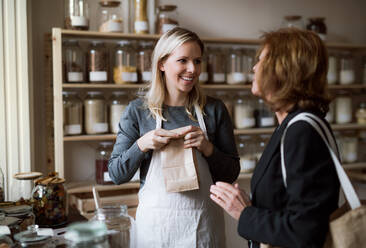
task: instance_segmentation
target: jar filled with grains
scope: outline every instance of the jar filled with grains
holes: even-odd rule
[[[100,134],[108,132],[107,105],[105,100],[101,92],[96,92],[88,92],[86,97],[84,101],[84,112],[85,128],[86,134]]]

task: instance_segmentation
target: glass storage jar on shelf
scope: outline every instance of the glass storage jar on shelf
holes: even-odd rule
[[[108,77],[109,59],[108,52],[103,42],[101,41],[92,41],[89,47],[88,52],[87,60],[88,72],[88,78],[90,83],[107,83],[108,81]]]
[[[31,225],[33,226],[29,226],[27,230],[22,232],[15,235],[14,238],[17,242],[19,245],[19,247],[34,248],[55,248],[56,246],[53,240],[52,239],[51,232],[50,234],[44,233],[38,228],[38,225]]]
[[[243,173],[250,173],[254,171],[255,166],[257,162],[256,156],[255,145],[251,136],[244,135],[240,135],[239,138],[238,152],[240,157],[240,165],[241,169],[240,172]]]
[[[115,49],[114,56],[115,54],[113,73],[114,84],[122,84],[135,83],[138,81],[137,72],[137,55],[135,50],[130,42],[131,41],[120,41]]]
[[[83,121],[83,105],[81,100],[78,96],[76,92],[65,92],[64,90],[63,95],[63,117],[64,135],[78,135],[82,133]]]
[[[202,55],[201,66],[201,73],[199,77],[199,82],[200,84],[204,84],[207,83],[208,79],[208,59],[206,53]]]
[[[309,22],[306,28],[309,30],[313,31],[318,34],[320,38],[324,41],[326,40],[327,28],[325,22],[324,23],[325,19],[324,17],[310,17],[312,18],[308,18]]]
[[[115,206],[105,206],[102,208],[97,209],[95,214],[91,221],[99,221],[105,224],[109,231],[114,231],[109,236],[110,247],[127,247],[125,248],[135,247],[134,237],[132,232],[134,220],[128,215],[127,210],[129,208],[125,205]]]
[[[121,3],[121,1],[117,0],[101,0],[100,2],[99,0],[98,10],[99,32],[123,32],[123,11]]]
[[[85,130],[86,134],[100,134],[108,132],[107,105],[105,100],[101,92],[93,91],[87,93],[87,96],[84,101],[84,112]]]
[[[134,3],[135,10],[134,23],[134,32],[137,34],[147,34],[149,33],[149,29],[147,13],[147,0],[135,0]]]
[[[243,53],[244,72],[245,74],[246,83],[251,83],[253,80],[254,74],[253,70],[255,57],[255,50],[251,49],[245,49]]]
[[[275,126],[275,118],[274,114],[265,103],[264,100],[259,98],[257,103],[256,124],[257,127],[271,127]]]
[[[355,75],[354,58],[351,53],[345,52],[347,53],[343,53],[340,59],[340,66],[339,83],[343,85],[353,84],[355,81]]]
[[[225,66],[226,62],[225,54],[224,50],[218,47],[211,47],[209,48],[208,49],[208,64],[209,82],[212,83],[217,84],[221,84],[225,83],[225,76],[226,70]]]
[[[302,17],[303,16],[295,15],[290,15],[288,16],[284,16],[283,19],[282,27],[292,27],[302,29],[306,28],[305,27]]]
[[[67,248],[84,248],[86,247],[91,248],[113,248],[113,246],[110,246],[108,242],[108,230],[106,224],[100,221],[90,221],[88,222],[81,222],[72,224],[66,228],[67,230],[64,236],[67,242]]]
[[[359,105],[358,110],[357,108],[356,115],[357,123],[360,124],[365,125],[366,123],[366,102],[361,102]]]
[[[67,29],[80,30],[88,30],[89,28],[89,10],[88,1],[86,0],[65,0],[65,28]]]
[[[243,56],[242,51],[239,47],[235,47],[237,48],[230,49],[228,53],[228,57],[227,66],[228,64],[227,73],[227,83],[230,84],[242,84],[246,82],[246,80],[244,71]]]
[[[11,232],[11,235],[27,230],[27,227],[35,224],[35,216],[32,210],[32,206],[28,205],[10,205],[8,206],[4,206],[0,207],[0,213],[2,213],[4,218],[3,221],[4,223],[9,222],[8,226]],[[16,220],[15,222],[13,221]]]
[[[175,5],[163,5],[158,7],[158,12],[159,10],[157,24],[157,29],[158,34],[163,34],[168,31],[179,25],[178,21],[177,6]]]
[[[331,103],[330,101],[329,108],[329,109],[325,117],[325,118],[328,122],[329,123],[331,124],[334,123],[335,119],[335,102],[337,101],[332,101]]]
[[[113,147],[113,143],[111,142],[101,142],[98,147],[96,151],[95,171],[96,171],[95,177],[98,184],[113,184],[108,172],[108,163]]]
[[[256,144],[255,150],[256,152],[256,159],[257,163],[258,163],[267,144],[270,139],[271,135],[269,134],[263,134],[259,136],[258,139],[255,144]]]
[[[146,83],[151,82],[152,76],[151,66],[152,58],[153,46],[153,42],[140,42],[140,45],[138,53],[138,65],[137,69],[138,73],[138,81],[144,83]]]
[[[64,48],[65,70],[65,82],[68,83],[76,83],[85,82],[85,56],[77,40],[67,40],[64,44]]]
[[[342,133],[339,139],[340,143],[340,147],[342,162],[345,163],[353,163],[357,161],[358,155],[358,140],[357,133],[356,133],[352,131]]]
[[[338,80],[338,58],[336,54],[332,52],[329,53],[328,62],[328,67],[327,78],[328,84],[336,84]]]
[[[118,92],[113,92],[110,100],[109,117],[110,115],[109,123],[110,127],[109,127],[111,132],[116,134],[118,132],[119,122],[123,113],[127,106],[129,101],[127,93],[124,91],[116,91]]]
[[[235,127],[239,129],[255,127],[255,118],[254,114],[255,106],[254,108],[255,103],[254,103],[252,98],[247,91],[240,91],[238,97],[234,106],[234,119]]]
[[[229,94],[229,92],[223,91],[216,91],[216,97],[222,100],[225,105],[226,108],[231,118],[232,118],[233,114],[233,103],[232,99]]]
[[[342,124],[351,123],[353,118],[352,113],[353,115],[352,106],[352,101],[351,97],[346,93],[348,92],[339,92],[340,95],[335,99],[335,109],[336,123],[338,124]]]

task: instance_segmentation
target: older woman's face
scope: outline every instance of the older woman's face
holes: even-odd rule
[[[268,48],[266,47],[264,47],[260,54],[258,62],[257,62],[253,68],[254,74],[253,83],[252,81],[252,86],[251,90],[253,95],[261,97],[263,97],[259,89],[258,84],[260,82],[261,78],[262,65],[263,61],[266,56],[268,52]]]

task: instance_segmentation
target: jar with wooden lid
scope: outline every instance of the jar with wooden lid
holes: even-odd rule
[[[239,129],[248,128],[254,127],[255,125],[255,115],[254,117],[255,104],[252,97],[251,97],[247,91],[241,91],[238,96],[234,107],[234,119],[235,127]]]
[[[341,54],[340,63],[339,82],[340,84],[344,85],[353,84],[355,81],[355,63],[354,58],[352,54],[348,52],[344,52],[346,53]]]
[[[335,107],[336,123],[338,124],[342,124],[351,123],[353,118],[352,113],[353,115],[352,106],[352,99],[348,93],[346,92],[341,92],[338,94],[340,94],[335,100]]]
[[[141,42],[140,45],[138,52],[138,76],[139,80],[137,81],[145,83],[151,82],[152,76],[151,66],[153,49],[153,42]]]
[[[305,26],[303,21],[302,16],[298,15],[288,15],[283,17],[282,27],[297,28],[301,29],[305,29]]]
[[[114,54],[115,58],[114,59],[113,78],[115,84],[120,84],[137,83],[138,79],[137,74],[137,55],[135,50],[130,41],[120,41],[116,47]]]
[[[307,29],[313,31],[319,35],[319,36],[323,41],[326,40],[327,28],[325,22],[324,23],[325,19],[324,17],[312,17],[307,19],[309,20],[309,21],[306,27]]]
[[[225,83],[226,77],[226,58],[225,51],[219,47],[211,47],[209,48],[208,49],[208,64],[209,82],[215,84],[221,84]]]
[[[135,8],[134,25],[134,32],[137,34],[147,34],[149,33],[149,29],[147,13],[147,0],[135,0],[134,3]]]
[[[117,0],[101,0],[100,2],[99,0],[98,10],[99,32],[123,32],[123,11],[121,3],[121,1]]]
[[[64,224],[67,220],[66,211],[66,192],[64,186],[65,179],[59,178],[57,172],[52,172],[46,177],[35,180],[35,186],[32,192],[33,211],[36,217],[36,224],[40,226],[54,227],[60,225]]]
[[[85,82],[85,55],[80,46],[77,40],[68,40],[64,42],[64,47],[63,45],[64,50],[65,68],[65,79],[66,83],[78,83]]]
[[[110,129],[112,133],[118,133],[119,127],[119,123],[122,115],[128,104],[129,100],[127,93],[128,92],[122,91],[116,91],[118,92],[113,92],[110,100],[109,117],[110,115],[109,121]]]
[[[98,184],[113,184],[112,180],[109,175],[108,170],[108,163],[113,147],[113,143],[111,142],[101,142],[98,147],[96,151],[95,169],[96,169],[95,179]]]
[[[88,30],[89,28],[89,10],[88,1],[86,0],[65,0],[65,29],[82,30]]]
[[[90,83],[107,83],[108,81],[108,68],[109,64],[108,62],[109,58],[107,49],[102,41],[92,41],[90,44],[88,51],[87,58],[88,74],[88,78]]]
[[[83,106],[82,101],[78,96],[76,92],[68,92],[64,91],[63,94],[63,117],[64,135],[79,135],[82,133],[83,121]]]
[[[177,6],[175,5],[163,5],[158,7],[159,14],[158,12],[157,30],[158,34],[163,34],[168,31],[179,25],[178,21]]]
[[[87,92],[87,95],[84,101],[84,114],[85,128],[86,134],[100,134],[108,132],[108,120],[107,105],[104,97],[103,96],[102,92],[95,91]]]
[[[238,150],[240,158],[240,165],[241,169],[240,172],[243,173],[249,173],[253,172],[257,161],[256,160],[256,156],[255,145],[253,140],[250,136],[244,135],[240,135],[239,137]]]
[[[242,84],[246,82],[246,80],[244,71],[244,67],[242,50],[240,47],[236,47],[229,50],[228,54],[228,58],[227,65],[228,65],[227,72],[227,83],[230,84]]]

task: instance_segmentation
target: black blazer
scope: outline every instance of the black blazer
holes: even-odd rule
[[[329,216],[338,207],[339,189],[339,182],[334,165],[327,147],[320,136],[311,125],[303,121],[297,122],[290,126],[287,131],[284,143],[285,164],[287,175],[287,188],[284,187],[281,168],[280,141],[285,128],[290,120],[304,110],[296,110],[289,113],[285,119],[273,134],[256,167],[251,181],[252,201],[252,206],[244,208],[239,220],[238,231],[241,236],[247,239],[252,243],[250,247],[259,247],[260,242],[282,247],[322,247],[328,230]],[[322,118],[330,129],[329,125],[324,119],[320,112],[308,111]]]

